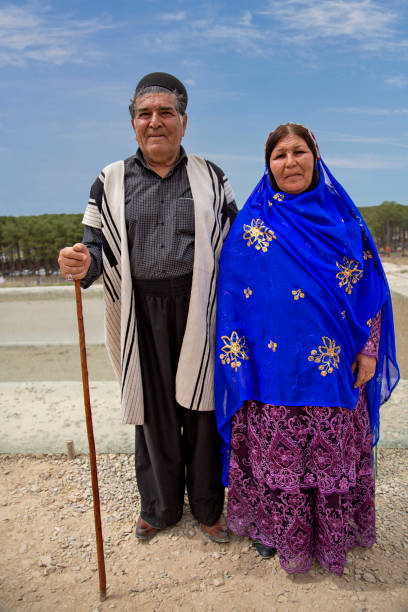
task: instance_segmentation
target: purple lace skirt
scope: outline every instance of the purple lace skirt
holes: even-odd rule
[[[357,545],[368,547],[375,543],[375,493],[372,443],[365,391],[362,387],[355,411],[333,407],[304,407],[268,405],[253,401],[246,402],[233,418],[227,514],[229,528],[238,535],[245,536],[277,549],[281,565],[287,573],[308,572],[315,557],[327,571],[339,575],[343,573],[347,550]]]

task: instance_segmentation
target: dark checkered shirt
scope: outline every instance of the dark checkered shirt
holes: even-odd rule
[[[178,277],[192,272],[194,259],[194,205],[186,168],[187,157],[182,146],[179,160],[163,179],[148,167],[140,150],[125,160],[125,217],[132,275],[134,279],[161,279]],[[87,288],[101,273],[101,230],[84,225],[83,243],[88,247],[91,254],[91,265],[87,275],[80,285]],[[92,186],[90,196],[99,207],[103,194],[103,184],[98,177]],[[227,215],[233,221],[237,213],[237,208],[234,200],[227,201],[227,197],[223,209],[223,215]],[[209,162],[223,184],[227,180],[221,169]]]

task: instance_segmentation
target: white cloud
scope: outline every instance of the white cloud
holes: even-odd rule
[[[185,66],[186,66],[190,68],[198,68],[202,66],[203,66],[204,62],[202,59],[194,58],[195,59],[189,58],[188,59],[184,59],[180,62]]]
[[[268,45],[265,41],[269,39],[268,32],[258,26],[251,24],[249,19],[244,18],[244,24],[242,19],[232,17],[225,21],[212,19],[208,20],[201,20],[192,24],[196,34],[196,40],[200,40],[206,44],[213,44],[214,42],[222,48],[228,49],[239,53],[248,53],[256,56],[264,53]]]
[[[192,79],[185,79],[184,82],[187,85],[194,87],[196,85],[196,81]]]
[[[110,27],[110,24],[103,23],[96,18],[84,20],[61,16],[56,17],[51,14],[47,8],[40,9],[37,5],[28,4],[24,6],[10,5],[4,8],[0,8],[0,64],[22,66],[31,61],[49,63],[59,65],[69,62],[82,62],[86,59],[97,57],[101,53],[89,48],[88,40],[91,35]]]
[[[311,0],[271,0],[269,7],[260,13],[275,18],[282,28],[290,33],[291,42],[305,43],[315,40],[324,40],[326,44],[331,46],[338,45],[339,39],[347,39],[359,43],[360,47],[373,52],[386,48],[395,50],[408,47],[408,40],[402,40],[398,34],[397,29],[400,16],[386,4],[373,0],[322,0],[318,2]],[[341,50],[345,49],[344,45]]]
[[[369,53],[408,51],[408,41],[399,29],[402,17],[395,4],[393,10],[377,0],[294,0],[268,0],[259,11],[255,4],[248,10],[231,9],[226,17],[214,4],[197,6],[193,17],[187,15],[184,11],[163,13],[159,15],[164,31],[153,30],[145,33],[144,39],[145,45],[159,52],[180,50],[189,47],[204,48],[216,41],[224,51],[265,57],[288,50],[298,55],[307,52],[309,65],[312,52],[324,45],[326,51],[351,52],[362,49]]]
[[[186,17],[186,13],[183,11],[178,11],[180,12],[172,13],[164,13],[160,15],[160,18],[165,21],[171,22],[184,21]]]
[[[0,31],[4,29],[19,28],[34,28],[40,24],[40,19],[36,15],[28,13],[25,8],[12,5],[9,6],[0,10]]]
[[[383,156],[378,157],[368,154],[358,157],[349,157],[341,158],[328,156],[325,161],[330,168],[340,168],[360,170],[382,169],[386,168],[395,169],[399,169],[408,167],[408,158],[390,158],[384,159]]]
[[[145,47],[161,52],[168,52],[182,49],[185,50],[187,45],[193,45],[198,48],[206,48],[210,45],[217,44],[218,48],[241,53],[245,52],[254,55],[259,55],[265,51],[265,36],[268,40],[268,33],[262,29],[252,25],[243,25],[239,19],[231,18],[223,20],[210,17],[203,19],[196,19],[184,24],[178,24],[163,31],[146,33],[143,40]]]
[[[354,114],[361,114],[379,116],[387,116],[404,115],[408,115],[408,108],[398,108],[394,109],[386,108],[360,107],[341,107],[337,108],[326,109],[333,112],[349,113]]]
[[[405,88],[408,84],[408,78],[402,75],[398,75],[400,76],[395,76],[385,79],[386,84],[391,85],[389,86],[395,87],[399,89]]]
[[[264,157],[260,156],[243,155],[224,153],[226,154],[218,153],[201,153],[200,155],[206,159],[221,161],[232,161],[261,163],[264,162]]]
[[[396,14],[387,7],[382,6],[372,0],[323,0],[318,3],[308,0],[288,0],[284,3],[273,0],[269,9],[263,12],[280,19],[287,28],[300,31],[307,38],[348,36],[359,39],[374,35],[382,35],[389,32],[389,27],[396,19]]]
[[[244,44],[251,39],[263,40],[264,34],[255,28],[250,29],[245,26],[235,25],[215,25],[203,32],[208,39],[227,39]]]
[[[407,138],[405,134],[400,134],[400,138],[377,136],[362,136],[354,134],[344,133],[326,133],[324,134],[326,141],[333,142],[358,143],[361,144],[374,144],[398,146],[404,148],[408,148]],[[318,135],[323,135],[320,131]]]
[[[245,12],[239,21],[239,25],[248,26],[250,26],[252,21],[252,15],[250,11],[245,11]]]

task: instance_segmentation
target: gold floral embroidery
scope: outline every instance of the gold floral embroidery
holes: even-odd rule
[[[299,290],[292,290],[292,294],[294,298],[295,301],[299,300],[300,298],[304,298],[305,296],[301,289],[297,289]]]
[[[252,294],[253,293],[250,287],[249,287],[245,289],[244,288],[244,293],[246,298],[248,299]]]
[[[270,340],[268,344],[268,348],[272,350],[274,352],[276,352],[277,344],[278,343],[276,343],[271,340]]]
[[[368,327],[371,327],[372,323],[372,319],[370,318],[366,323]]]
[[[363,251],[363,256],[364,260],[371,259],[372,259],[372,255],[370,251],[368,249],[367,251]]]
[[[239,338],[237,332],[233,330],[231,337],[223,336],[221,338],[224,343],[224,345],[221,350],[220,358],[223,365],[230,364],[231,368],[235,369],[235,373],[241,365],[241,361],[238,359],[249,360],[247,353],[249,350],[245,343],[245,335]]]
[[[266,252],[269,246],[269,244],[272,240],[276,239],[275,233],[270,229],[266,227],[261,219],[252,219],[250,226],[246,224],[243,226],[244,232],[243,237],[247,242],[247,246],[249,247],[255,243],[256,250],[262,250],[262,252]]]
[[[346,319],[346,312],[344,309],[341,313],[342,318],[345,319]]]
[[[282,193],[276,193],[273,197],[273,199],[280,202],[284,200],[284,194]],[[268,205],[271,206],[274,204],[268,200]]]
[[[321,375],[325,377],[329,373],[330,375],[333,371],[333,368],[338,368],[339,359],[339,355],[341,351],[341,347],[337,345],[335,341],[327,337],[322,337],[323,345],[318,346],[318,350],[314,349],[312,350],[308,360],[320,364],[319,368]]]
[[[352,285],[354,285],[361,279],[363,275],[363,271],[358,267],[359,263],[354,260],[350,260],[344,256],[343,261],[344,266],[336,262],[336,266],[340,269],[340,272],[336,274],[336,278],[340,279],[339,288],[345,286],[346,293],[351,294],[353,288]]]

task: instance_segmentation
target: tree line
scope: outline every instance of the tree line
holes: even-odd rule
[[[83,214],[44,214],[33,216],[0,216],[0,273],[4,275],[10,274],[29,273],[33,274],[41,270],[45,274],[51,274],[59,269],[57,261],[59,250],[65,246],[73,244],[82,240],[83,227],[81,222]]]
[[[359,209],[372,234],[380,253],[388,253],[395,251],[405,256],[405,251],[408,247],[408,206],[400,204],[393,201],[385,201],[381,204],[376,206],[366,207],[360,207]]]
[[[43,274],[51,274],[58,270],[57,256],[61,248],[81,241],[83,232],[82,219],[82,214],[44,214],[33,216],[6,216],[0,217],[0,274],[5,275],[10,274],[35,273],[41,270]],[[380,205],[368,207],[360,207],[360,211],[372,234],[380,252],[385,253],[392,251],[397,251],[404,255],[408,245],[408,206],[389,201],[385,201]]]

